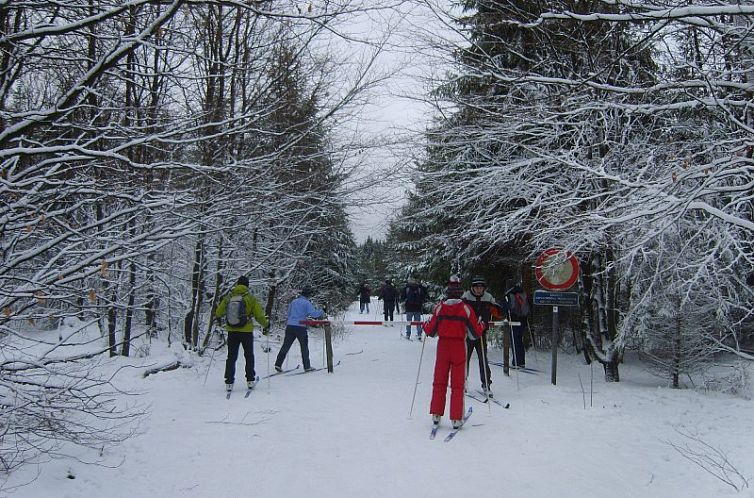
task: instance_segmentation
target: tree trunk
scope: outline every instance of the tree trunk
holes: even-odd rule
[[[274,300],[276,296],[277,284],[275,280],[275,272],[276,271],[272,270],[269,275],[271,283],[268,290],[267,301],[265,307],[265,315],[271,318],[274,305]]]
[[[156,306],[156,293],[154,287],[154,273],[151,269],[152,265],[148,263],[147,266],[148,270],[147,277],[147,287],[145,305],[145,325],[148,336],[153,337],[157,335]]]
[[[121,350],[121,355],[127,358],[130,354],[130,343],[131,339],[133,311],[135,299],[135,283],[136,277],[135,262],[131,261],[129,264],[128,296],[125,314],[123,337],[123,342]]]
[[[188,349],[190,345],[192,326],[194,318],[194,312],[191,308],[187,313],[184,319],[184,347]]]
[[[620,356],[618,355],[612,355],[609,361],[603,363],[605,374],[605,382],[620,382],[619,370]]]
[[[108,309],[108,334],[109,356],[113,357],[117,355],[116,326],[117,320],[117,311],[115,305],[117,298],[116,288],[113,286],[111,299],[111,303]]]
[[[197,334],[198,326],[196,323],[199,311],[198,306],[201,300],[202,274],[202,264],[204,249],[203,239],[204,235],[200,234],[197,239],[195,248],[191,282],[191,301],[190,308],[184,320],[184,341],[187,347],[197,347]]]
[[[683,347],[682,340],[683,327],[681,317],[681,299],[676,299],[676,314],[674,320],[675,324],[672,355],[672,386],[675,388],[679,388],[680,384],[680,374],[683,351],[682,350]]]
[[[580,263],[582,269],[579,276],[580,308],[580,319],[581,333],[583,344],[583,352],[587,366],[592,363],[592,358],[590,352],[590,343],[587,336],[594,328],[593,319],[591,311],[591,297],[590,299],[592,285],[591,280],[591,274],[584,270],[589,267],[583,261]]]
[[[591,311],[594,317],[591,322],[592,326],[589,337],[589,342],[593,350],[594,357],[603,365],[606,382],[620,382],[619,367],[622,354],[615,350],[610,333],[611,320],[609,316],[611,312],[608,308],[608,298],[610,282],[605,270],[605,261],[602,254],[594,254],[588,266],[589,276],[584,279],[589,281],[591,285],[590,299]]]
[[[203,341],[202,342],[202,350],[206,349],[212,334],[212,328],[215,321],[215,311],[221,298],[221,292],[223,281],[222,273],[223,261],[223,249],[221,241],[219,242],[215,281],[215,285],[214,292],[210,309],[210,315],[208,320],[206,333]]]

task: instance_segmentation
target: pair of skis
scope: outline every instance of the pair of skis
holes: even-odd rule
[[[289,373],[294,371],[300,368],[300,365],[296,365],[295,367],[288,369],[283,370],[278,372],[279,371],[275,371],[261,378],[260,380],[263,380],[272,377]]]
[[[258,375],[256,378],[255,385],[251,387],[247,387],[246,392],[245,390],[244,398],[248,398],[258,382],[260,381],[260,377]],[[231,398],[232,390],[232,389],[226,392],[226,399],[228,400]]]
[[[510,408],[510,404],[506,402],[502,402],[496,399],[491,397],[487,397],[487,396],[482,390],[478,390],[474,393],[468,393],[470,392],[465,393],[466,396],[477,401],[481,403],[487,403],[488,400],[506,409]]]
[[[300,365],[296,365],[296,367],[280,371],[276,371],[265,376],[260,378],[258,375],[256,380],[257,384],[260,380],[268,379],[275,376],[288,374],[293,375],[298,375],[316,372],[325,369],[325,367],[315,368],[298,372],[294,372],[300,368]],[[254,388],[253,387],[246,390],[244,398],[248,398]],[[231,398],[232,391],[226,391],[226,400]],[[340,365],[341,361],[339,360],[334,366]]]
[[[310,368],[309,370],[305,370],[300,372],[296,372],[290,375],[300,375],[305,374],[312,373],[326,369],[326,367],[320,367],[318,368]],[[341,360],[338,361],[338,362],[333,365],[333,367],[339,366],[341,362]]]
[[[247,388],[245,393],[244,398],[248,398],[250,396],[251,392],[254,388],[253,387],[251,388]],[[226,392],[226,400],[230,400],[232,392],[232,390]]]
[[[295,367],[279,372],[276,371],[270,374],[262,377],[257,376],[256,384],[261,380],[268,379],[268,378],[279,375],[292,372],[300,368],[300,364]],[[255,387],[251,388],[247,388],[244,395],[244,398],[248,398]],[[226,392],[226,399],[228,400],[231,398],[232,390]]]
[[[402,338],[410,342],[414,342],[417,341],[421,342],[422,341],[422,337],[421,336],[414,338],[416,339],[411,339],[411,337],[404,334],[406,333],[402,332],[401,333],[401,338]]]
[[[542,371],[537,369],[526,367],[519,367],[511,366],[510,365],[509,370],[516,370],[525,373],[529,374],[536,375],[542,372]],[[502,367],[505,365],[501,362],[490,362],[490,364]]]
[[[473,407],[469,407],[467,411],[462,420],[461,425],[457,429],[453,429],[444,439],[446,443],[452,440],[457,434],[465,424],[470,417],[473,411]],[[436,437],[439,428],[439,424],[434,424],[431,430],[430,436],[430,440],[434,440]]]

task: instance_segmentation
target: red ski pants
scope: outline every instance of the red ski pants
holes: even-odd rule
[[[450,410],[450,420],[462,420],[464,412],[464,388],[466,373],[466,343],[465,338],[461,338],[440,338],[438,343],[436,360],[434,373],[433,392],[430,407],[430,413],[436,415],[443,415],[445,411],[446,398],[449,376],[451,389]]]

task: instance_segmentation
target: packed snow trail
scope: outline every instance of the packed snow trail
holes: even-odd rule
[[[428,440],[427,433],[432,423],[429,411],[437,339],[427,339],[412,418],[408,417],[422,344],[398,337],[403,325],[345,325],[345,334],[334,333],[334,359],[341,362],[332,373],[294,376],[279,375],[258,386],[247,401],[240,396],[224,401],[223,360],[212,363],[206,386],[202,386],[210,359],[153,340],[149,358],[113,358],[113,371],[120,369],[118,388],[143,394],[123,398],[126,403],[139,402],[148,414],[136,432],[117,447],[84,449],[63,446],[54,458],[12,474],[2,491],[19,484],[11,498],[146,497],[177,498],[208,498],[237,496],[331,498],[445,497],[554,496],[561,498],[626,498],[660,496],[664,498],[703,498],[741,495],[685,458],[669,445],[695,444],[684,433],[720,449],[731,463],[746,476],[754,473],[754,433],[749,429],[752,401],[719,394],[669,389],[631,356],[621,366],[621,383],[605,384],[598,367],[584,365],[581,356],[562,354],[559,359],[558,386],[551,386],[548,375],[521,375],[518,382],[503,375],[500,367],[492,366],[492,385],[496,398],[511,403],[510,409],[475,410],[474,421],[450,445]],[[324,367],[322,329],[309,329],[312,367]],[[142,377],[149,365],[177,359],[189,367]],[[528,351],[526,364],[548,373],[549,352]],[[260,378],[270,374],[261,341],[257,341],[256,368]],[[481,384],[474,357],[467,383],[473,391]],[[302,361],[295,344],[284,367],[293,368]],[[357,303],[344,318],[353,321],[359,317]],[[503,352],[491,348],[490,360],[500,361]],[[243,370],[243,357],[238,358],[237,371]],[[49,340],[55,341],[57,331],[49,331]]]

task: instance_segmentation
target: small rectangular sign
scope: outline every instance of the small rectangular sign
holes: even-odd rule
[[[579,306],[578,293],[576,292],[561,292],[555,291],[535,290],[534,292],[533,301],[535,305],[566,306]]]

